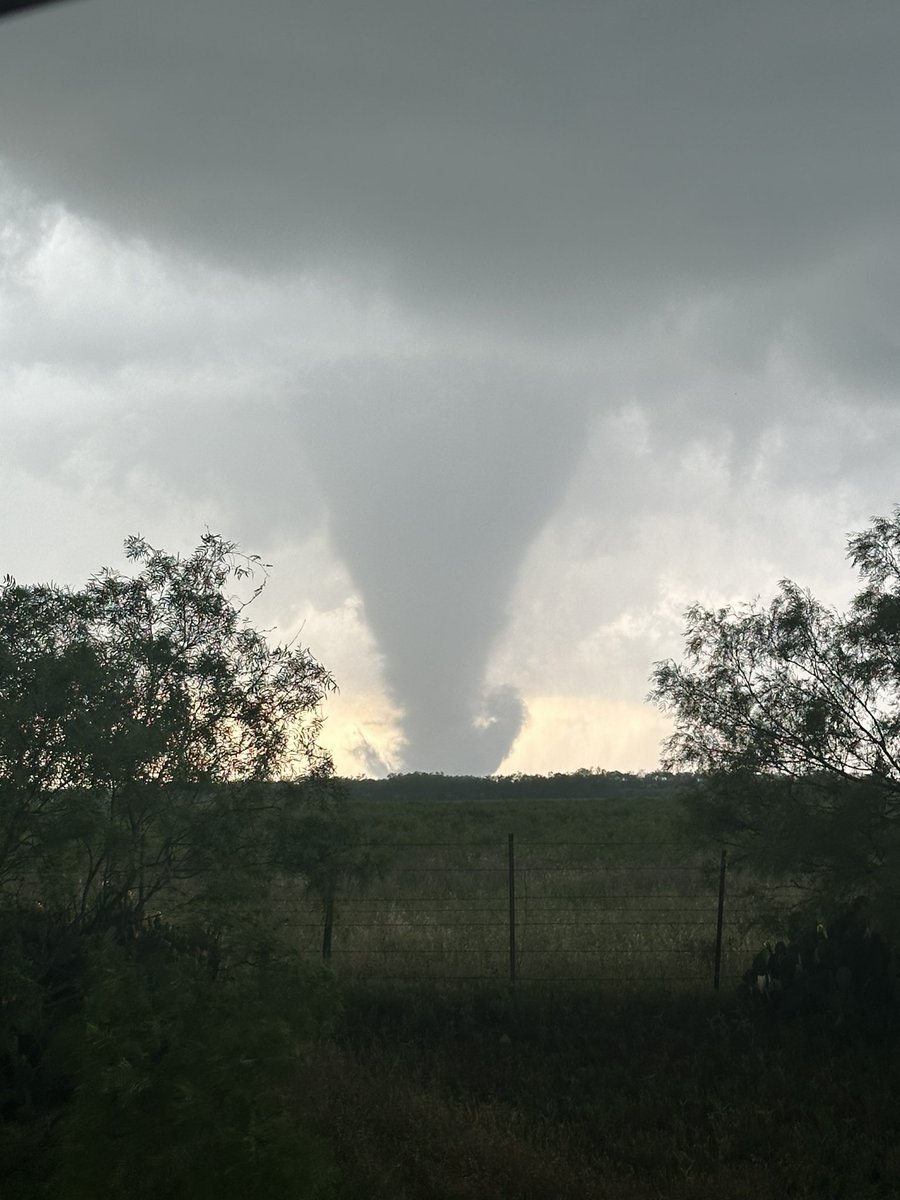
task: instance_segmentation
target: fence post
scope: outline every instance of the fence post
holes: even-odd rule
[[[514,836],[511,831],[508,835],[508,894],[509,916],[509,979],[511,984],[515,984],[516,976],[516,915],[515,872]]]
[[[322,952],[323,961],[330,962],[332,951],[332,940],[334,913],[334,895],[335,889],[333,880],[329,880],[325,897],[324,910],[324,918]]]
[[[719,878],[717,924],[715,955],[714,982],[714,990],[719,991],[721,964],[724,916],[725,887],[727,852],[724,848],[721,854]]]

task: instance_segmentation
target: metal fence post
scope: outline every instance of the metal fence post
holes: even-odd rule
[[[509,916],[509,977],[510,983],[515,983],[516,977],[516,915],[515,872],[514,836],[511,831],[508,835],[508,894]]]
[[[334,881],[329,881],[325,897],[322,954],[323,959],[326,963],[330,962],[332,951],[332,942],[334,911]]]
[[[723,932],[726,870],[727,852],[724,848],[721,854],[719,877],[717,924],[715,952],[714,990],[719,991],[720,980]]]

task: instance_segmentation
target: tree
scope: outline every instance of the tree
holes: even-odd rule
[[[791,581],[783,581],[774,601],[712,611],[695,604],[686,614],[685,660],[656,663],[650,698],[675,718],[675,729],[665,747],[663,766],[699,772],[689,803],[691,829],[734,846],[740,860],[809,885],[814,901],[844,902],[861,890],[871,897],[884,919],[895,924],[900,838],[900,510],[890,518],[874,518],[869,529],[850,537],[848,555],[864,584],[845,614],[826,607]]]
[[[267,905],[272,885],[286,872],[315,882],[339,825],[330,757],[319,745],[322,701],[336,685],[307,649],[270,644],[245,615],[265,584],[265,564],[209,532],[189,557],[166,554],[136,537],[126,541],[126,556],[140,568],[132,577],[104,569],[78,591],[53,585],[21,586],[8,576],[0,587],[0,1189],[6,1195],[221,1196],[253,1193],[319,1196],[328,1173],[327,1154],[299,1129],[286,1101],[301,1042],[322,1026],[334,1004],[328,974],[305,967]]]
[[[127,557],[143,567],[133,578],[105,569],[78,592],[52,585],[24,587],[7,578],[0,589],[0,897],[68,906],[71,918],[85,924],[124,920],[141,923],[150,903],[175,884],[210,874],[222,857],[241,855],[248,868],[261,849],[252,843],[264,831],[265,794],[246,786],[284,777],[322,782],[331,775],[331,760],[316,742],[322,725],[319,706],[335,682],[306,649],[271,645],[248,621],[244,612],[265,586],[253,578],[263,567],[258,557],[240,557],[232,544],[208,532],[190,557],[171,556],[134,537],[126,542]],[[227,592],[232,584],[250,584],[250,596],[242,601]]]

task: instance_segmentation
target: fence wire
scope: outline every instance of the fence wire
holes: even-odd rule
[[[711,986],[739,977],[754,952],[746,939],[754,909],[728,894],[725,853],[718,864],[698,855],[689,863],[681,846],[681,860],[618,861],[622,849],[674,850],[672,842],[516,841],[510,834],[507,846],[480,842],[413,842],[359,846],[380,863],[373,878],[336,877],[328,894],[300,896],[287,885],[280,900],[284,929],[293,932],[305,953],[324,956],[338,973],[361,979],[389,981],[513,981],[517,983],[566,982]],[[410,863],[409,855],[437,851],[437,861]],[[546,861],[550,846],[567,853],[557,861]]]

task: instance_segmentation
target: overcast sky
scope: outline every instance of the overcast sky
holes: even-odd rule
[[[167,550],[189,551],[207,526],[274,563],[255,620],[303,641],[336,675],[342,694],[328,704],[324,739],[343,774],[411,769],[469,772],[655,768],[666,723],[645,701],[652,662],[679,653],[686,605],[767,598],[786,575],[840,606],[854,590],[845,537],[900,501],[900,9],[895,0],[759,0],[741,5],[699,0],[356,0],[79,0],[0,22],[0,574],[79,585],[100,565],[120,565],[123,538],[137,532]]]

